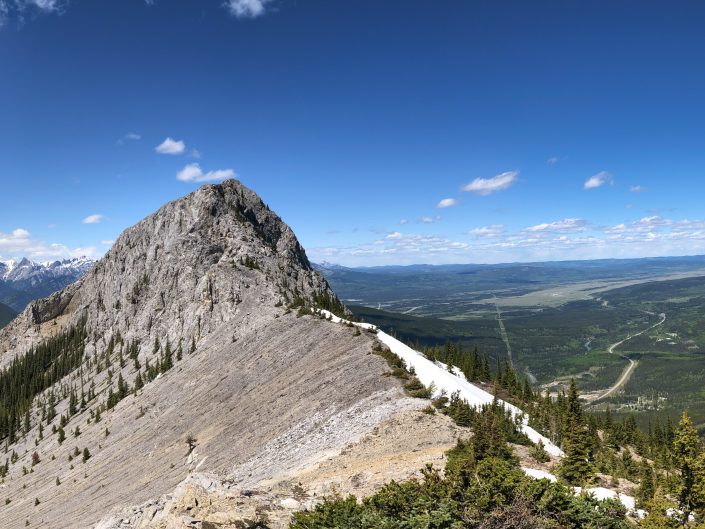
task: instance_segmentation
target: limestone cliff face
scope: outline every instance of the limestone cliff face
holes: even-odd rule
[[[235,180],[229,180],[219,185],[208,185],[185,197],[169,203],[122,234],[104,258],[80,281],[45,299],[34,302],[7,328],[0,332],[0,352],[9,351],[4,356],[5,363],[16,354],[21,354],[41,337],[86,317],[91,335],[88,353],[99,351],[118,330],[127,341],[135,339],[145,343],[168,339],[172,343],[197,341],[245,311],[256,312],[260,306],[286,305],[298,297],[309,298],[318,293],[334,297],[323,277],[312,269],[304,251],[290,228],[251,191]]]

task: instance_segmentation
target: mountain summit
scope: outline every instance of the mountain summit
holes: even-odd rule
[[[5,335],[7,350],[20,353],[43,334],[42,327],[60,317],[73,326],[86,317],[90,323],[92,344],[87,352],[92,353],[107,345],[112,333],[121,332],[124,339],[145,341],[157,338],[175,343],[196,341],[243,313],[256,313],[259,307],[294,303],[314,305],[313,299],[337,301],[324,279],[312,269],[304,251],[289,227],[263,203],[258,196],[234,179],[219,185],[208,185],[181,199],[171,202],[123,233],[103,259],[98,262],[85,277],[62,291],[31,304]],[[13,271],[25,266],[20,262]],[[17,340],[18,330],[24,339]]]
[[[230,507],[261,500],[241,492],[266,482],[280,482],[331,457],[396,414],[421,407],[424,402],[405,397],[398,380],[384,376],[386,361],[371,353],[376,337],[351,326],[333,323],[312,314],[311,308],[324,308],[340,314],[346,311],[320,274],[314,271],[291,229],[251,191],[233,179],[218,185],[208,185],[171,203],[124,232],[109,251],[85,276],[61,291],[31,304],[0,333],[0,366],[5,367],[7,387],[22,379],[21,399],[0,400],[0,438],[12,456],[4,470],[3,527],[43,526],[70,529],[93,527],[104,517],[101,527],[202,527],[184,523],[160,526],[155,520],[171,511],[166,503],[176,485],[179,499],[197,489],[218,496],[236,495]],[[454,443],[453,427],[430,418],[433,442]],[[405,465],[415,471],[427,461],[417,459],[423,450]],[[349,475],[350,482],[361,488],[368,481]],[[409,451],[413,449],[395,442],[384,445]],[[424,442],[418,426],[412,443]],[[178,520],[190,508],[179,503]],[[386,477],[408,476],[387,471]],[[384,463],[395,458],[384,452]],[[274,511],[284,509],[276,499]]]

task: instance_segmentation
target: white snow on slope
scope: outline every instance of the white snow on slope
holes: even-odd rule
[[[440,362],[434,362],[428,359],[421,353],[416,351],[370,324],[352,322],[356,326],[377,331],[377,338],[393,352],[405,361],[408,368],[413,367],[417,377],[427,387],[433,384],[436,394],[440,394],[443,389],[449,395],[456,391],[470,404],[477,407],[492,402],[494,398],[491,394],[468,382],[457,367],[453,367],[454,374],[449,372],[446,365]],[[586,488],[574,487],[576,495],[582,492],[590,494],[600,501],[610,498],[617,498],[628,511],[639,518],[643,518],[647,514],[643,510],[635,508],[635,498],[603,487]],[[516,416],[522,416],[524,420],[523,432],[534,442],[540,440],[544,443],[546,451],[553,455],[560,457],[564,455],[563,451],[549,440],[528,426],[528,418],[519,408],[500,400],[500,402]],[[535,479],[547,479],[552,482],[557,482],[557,476],[542,470],[522,467],[523,471],[529,476]],[[346,320],[340,318],[325,310],[318,311],[336,323],[351,323]]]
[[[547,479],[552,482],[557,482],[557,477],[550,473],[542,470],[529,468],[523,466],[522,469],[528,476],[538,480],[543,479]]]
[[[420,382],[429,387],[433,385],[436,397],[443,391],[449,396],[456,392],[471,405],[477,407],[492,403],[494,396],[469,382],[462,376],[458,376],[458,370],[454,368],[455,374],[448,371],[447,366],[439,362],[434,362],[428,359],[419,352],[414,350],[393,337],[385,333],[372,324],[360,323],[353,323],[359,327],[377,330],[377,338],[404,361],[409,369],[413,368]],[[565,454],[561,449],[528,425],[528,417],[520,409],[515,406],[500,400],[499,402],[516,417],[522,417],[523,426],[521,430],[533,443],[543,442],[546,451],[552,455],[561,457]],[[350,323],[322,309],[320,313],[337,323],[341,322]]]
[[[617,498],[629,512],[640,518],[645,516],[645,511],[635,508],[635,498],[631,496],[624,494],[602,487],[584,488],[578,487],[574,487],[575,494],[585,493],[591,495],[596,499],[600,501]],[[548,472],[542,470],[522,467],[522,470],[529,476],[535,479],[547,479],[552,482],[557,482],[556,476]]]

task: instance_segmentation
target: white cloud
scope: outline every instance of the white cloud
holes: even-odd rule
[[[472,229],[467,232],[468,235],[471,235],[478,239],[489,239],[496,238],[503,234],[505,226],[501,224],[493,224],[493,225],[478,227]]]
[[[519,171],[508,171],[487,179],[481,178],[477,178],[463,187],[463,191],[475,193],[482,196],[485,196],[508,188],[516,182]]]
[[[436,208],[440,208],[441,209],[450,207],[454,206],[458,204],[457,200],[453,198],[446,198],[441,200],[440,200],[436,206]]]
[[[10,20],[17,20],[20,24],[24,22],[26,18],[25,13],[28,9],[40,13],[54,13],[61,14],[69,0],[0,0],[0,28]]]
[[[122,137],[118,139],[116,143],[119,145],[123,145],[125,142],[130,141],[136,141],[141,139],[141,135],[135,133],[129,132]]]
[[[27,257],[34,260],[47,260],[86,256],[86,257],[95,258],[99,256],[99,252],[92,246],[70,248],[65,245],[57,243],[48,243],[34,239],[26,229],[18,228],[8,234],[0,232],[0,256],[16,258]]]
[[[84,224],[96,224],[101,222],[106,219],[103,215],[99,214],[92,214],[83,219],[82,222]]]
[[[437,215],[438,216],[423,216],[419,218],[417,222],[425,224],[431,224],[437,222],[441,220],[441,217]]]
[[[551,166],[552,166],[558,163],[559,162],[559,158],[554,156],[547,158],[547,164]]]
[[[113,245],[115,241],[113,240],[100,240],[101,244],[107,246],[111,246]]]
[[[238,18],[254,18],[265,14],[266,7],[272,0],[227,0],[224,5],[232,15]]]
[[[400,219],[399,224],[404,225],[405,225],[409,223],[409,220],[407,219]]]
[[[211,171],[204,173],[198,163],[192,163],[185,166],[182,170],[177,173],[177,179],[184,182],[199,182],[220,181],[231,178],[238,177],[234,170],[230,169],[224,169]]]
[[[680,219],[676,220],[653,215],[607,227],[599,227],[580,219],[567,219],[539,224],[518,232],[508,233],[499,225],[478,227],[466,233],[474,236],[474,241],[468,243],[437,235],[403,234],[399,232],[388,233],[384,238],[356,246],[316,248],[306,249],[314,260],[328,260],[351,266],[427,263],[431,264],[524,262],[581,259],[620,258],[677,255],[696,255],[705,253],[705,220]]]
[[[643,187],[639,185],[632,185],[634,186],[630,186],[630,192],[635,193],[640,193],[645,191],[647,190]]]
[[[197,149],[192,149],[189,154],[190,157],[196,159],[200,159],[202,156],[202,152]]]
[[[560,220],[547,223],[543,223],[525,228],[523,231],[532,233],[543,232],[571,232],[586,231],[587,222],[584,219],[570,218]]]
[[[162,143],[155,148],[156,152],[161,154],[180,155],[185,152],[185,144],[182,140],[177,141],[171,138],[172,137],[167,137]]]
[[[63,2],[56,0],[25,0],[26,5],[31,5],[37,8],[42,11],[50,12],[57,11],[63,6]]]
[[[584,189],[587,190],[601,187],[606,183],[612,183],[612,177],[609,173],[605,171],[601,171],[587,179],[584,183]]]

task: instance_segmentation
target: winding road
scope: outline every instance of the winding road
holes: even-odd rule
[[[611,395],[626,385],[637,366],[638,362],[624,355],[618,355],[627,360],[628,360],[629,364],[624,370],[616,382],[602,393],[595,398],[593,402],[601,400]],[[663,324],[666,320],[666,313],[660,313],[660,321],[648,327],[637,333],[628,336],[620,341],[613,344],[607,349],[610,354],[615,354],[614,349],[633,338],[641,335]]]

